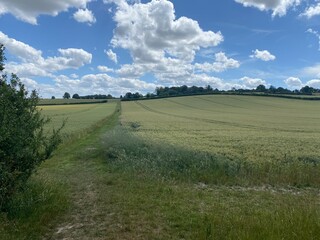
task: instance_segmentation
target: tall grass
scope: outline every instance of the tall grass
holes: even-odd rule
[[[12,200],[6,205],[6,213],[0,214],[0,239],[12,240],[21,239],[38,239],[42,236],[45,235],[51,224],[55,224],[55,218],[59,215],[66,211],[69,205],[66,186],[63,184],[43,178],[43,176],[33,176],[24,188],[14,196]]]
[[[105,135],[103,139],[106,158],[113,167],[122,171],[148,177],[187,182],[201,182],[207,184],[214,184],[251,186],[262,185],[308,187],[320,187],[320,165],[317,159],[305,159],[281,161],[251,162],[247,161],[230,159],[225,156],[208,153],[171,145],[164,142],[156,142],[152,141],[146,142],[146,140],[134,135],[121,127],[117,127]]]

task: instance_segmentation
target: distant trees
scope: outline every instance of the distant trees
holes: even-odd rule
[[[113,96],[109,94],[108,95],[102,94],[89,95],[81,96],[80,96],[77,94],[72,95],[78,98],[76,99],[112,99],[113,97]]]
[[[63,96],[63,99],[70,99],[70,94],[67,92],[65,92]]]
[[[312,95],[310,94],[315,93],[318,92],[319,94],[320,90],[318,89],[317,89],[307,86],[303,87],[300,89],[301,94],[302,93],[303,94]]]
[[[76,94],[73,94],[72,98],[75,99],[80,99],[80,98],[79,94],[75,93]]]
[[[59,133],[61,129],[54,131],[50,134],[44,132],[44,126],[50,120],[43,116],[37,106],[39,99],[38,93],[34,90],[29,94],[18,77],[13,73],[9,80],[6,74],[2,75],[1,74],[4,69],[4,46],[0,44],[0,120],[1,125],[0,130],[0,211],[5,211],[8,203],[17,190],[24,186],[27,180],[41,162],[48,158],[57,147],[61,140]]]
[[[123,98],[121,98],[126,100],[133,99],[138,99],[143,98],[143,95],[138,92],[135,93],[127,92]]]
[[[52,96],[51,99],[55,99],[55,96]]]
[[[256,91],[259,92],[266,92],[267,90],[267,89],[264,85],[260,85],[256,87]]]
[[[197,95],[206,94],[253,94],[257,93],[261,94],[261,93],[270,95],[274,94],[283,95],[298,95],[305,94],[310,95],[314,93],[320,93],[320,89],[317,89],[307,86],[304,87],[299,90],[292,91],[288,89],[281,87],[277,88],[271,85],[268,89],[265,85],[260,84],[254,89],[239,89],[233,88],[230,90],[220,90],[216,88],[214,90],[209,84],[205,87],[201,87],[193,86],[189,87],[185,85],[180,86],[166,87],[157,87],[154,93],[148,93],[144,96],[138,92],[134,93],[128,92],[123,96],[120,97],[123,101],[139,99],[146,98],[146,99],[155,98],[169,97],[180,96]]]

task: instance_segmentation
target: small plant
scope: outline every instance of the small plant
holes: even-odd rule
[[[134,122],[130,123],[131,128],[134,129],[138,129],[141,125],[141,124],[137,122]]]

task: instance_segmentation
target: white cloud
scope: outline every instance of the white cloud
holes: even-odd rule
[[[164,84],[176,84],[194,78],[195,65],[194,61],[197,51],[206,48],[214,47],[218,45],[223,41],[223,37],[220,32],[204,31],[200,28],[198,22],[189,18],[185,17],[176,18],[173,3],[166,0],[153,0],[145,4],[135,1],[137,3],[130,5],[127,1],[121,0],[112,0],[117,6],[114,18],[116,25],[111,43],[113,47],[118,47],[129,51],[133,61],[132,64],[126,64],[121,66],[116,72],[120,77],[133,78],[138,78],[148,73],[154,76],[157,82]],[[202,71],[223,71],[231,68],[238,67],[239,63],[236,60],[226,57],[224,53],[220,53],[216,55],[216,61],[213,66],[197,65],[198,69]]]
[[[300,89],[303,85],[300,79],[295,77],[290,77],[285,80],[284,81],[286,85],[290,88]]]
[[[134,62],[139,63],[153,63],[160,62],[165,58],[169,56],[188,62],[194,61],[195,52],[202,47],[209,47],[216,46],[223,41],[223,37],[220,32],[215,33],[211,31],[203,31],[200,27],[197,21],[184,17],[176,19],[173,3],[166,0],[154,0],[145,4],[138,3],[130,6],[126,1],[122,0],[116,1],[118,8],[115,14],[114,19],[117,24],[113,38],[111,42],[114,47],[120,47],[129,50]]]
[[[201,64],[197,63],[195,64],[195,68],[200,70],[204,72],[222,72],[228,70],[226,69],[238,68],[240,67],[240,63],[238,61],[231,58],[227,58],[227,57],[224,52],[220,52],[215,54],[215,62],[211,63],[206,62],[206,63]]]
[[[25,62],[36,62],[41,60],[42,58],[42,52],[39,50],[37,50],[30,46],[22,42],[16,40],[12,38],[10,38],[2,32],[0,30],[0,41],[12,55],[14,55],[20,59]]]
[[[272,61],[276,59],[277,58],[268,51],[266,50],[261,50],[261,51],[257,49],[253,51],[253,55],[250,55],[251,58],[254,58],[259,59],[263,61]]]
[[[57,49],[61,56],[56,56],[52,57],[44,58],[41,51],[34,48],[29,45],[9,37],[0,31],[0,42],[4,44],[9,53],[19,59],[19,62],[8,62],[6,65],[6,70],[17,74],[21,77],[46,76],[53,76],[51,74],[61,70],[68,69],[77,69],[87,64],[91,63],[92,58],[92,54],[89,53],[82,49],[71,48],[65,49]]]
[[[260,85],[265,85],[265,86],[267,85],[266,81],[259,78],[252,78],[248,77],[244,77],[240,79],[243,85],[242,88],[246,88],[253,89]]]
[[[93,0],[0,0],[0,14],[10,13],[17,18],[23,21],[27,22],[31,24],[37,24],[37,17],[40,15],[46,15],[57,16],[60,12],[65,11],[72,7],[79,8],[85,8],[87,3]]]
[[[153,92],[157,86],[157,85],[153,83],[149,83],[138,79],[120,78],[116,78],[112,77],[104,73],[99,74],[91,74],[85,75],[80,78],[76,79],[71,79],[64,75],[56,76],[54,80],[56,89],[54,94],[58,96],[62,95],[66,91],[73,93],[78,93],[79,95],[98,94],[111,94],[114,96],[118,96],[123,95],[127,92],[140,92],[142,93]],[[47,92],[46,87],[42,87],[41,91]]]
[[[118,62],[117,54],[112,51],[112,49],[110,49],[106,51],[105,49],[105,52],[109,59],[116,63]]]
[[[272,15],[273,17],[278,16],[283,16],[287,14],[288,9],[296,6],[300,5],[301,1],[302,0],[234,0],[237,2],[241,4],[246,7],[253,7],[257,8],[262,11],[272,11]]]
[[[73,17],[74,17],[75,20],[81,23],[88,23],[90,25],[96,22],[96,19],[94,15],[91,10],[85,9],[78,9],[78,11],[74,13]]]
[[[317,3],[317,4],[310,6],[299,16],[304,16],[308,18],[309,19],[315,16],[320,15],[320,3]]]
[[[304,85],[315,88],[320,89],[320,79],[314,79],[309,81]]]
[[[314,65],[309,67],[304,68],[302,72],[304,73],[302,74],[313,77],[320,78],[320,63],[318,63]]]
[[[115,70],[106,66],[102,66],[100,65],[96,68],[101,72],[112,72]]]

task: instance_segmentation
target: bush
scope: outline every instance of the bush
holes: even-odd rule
[[[5,75],[0,76],[0,168],[0,210],[5,210],[6,205],[16,191],[25,185],[26,181],[41,162],[50,157],[52,153],[57,147],[61,140],[59,133],[62,127],[57,130],[53,130],[51,135],[44,133],[44,126],[49,120],[41,115],[41,111],[36,107],[39,100],[38,94],[35,90],[31,92],[30,97],[24,86],[16,75],[12,74],[10,79]],[[3,60],[5,60],[4,53],[4,47],[0,43],[0,74],[4,68]]]

